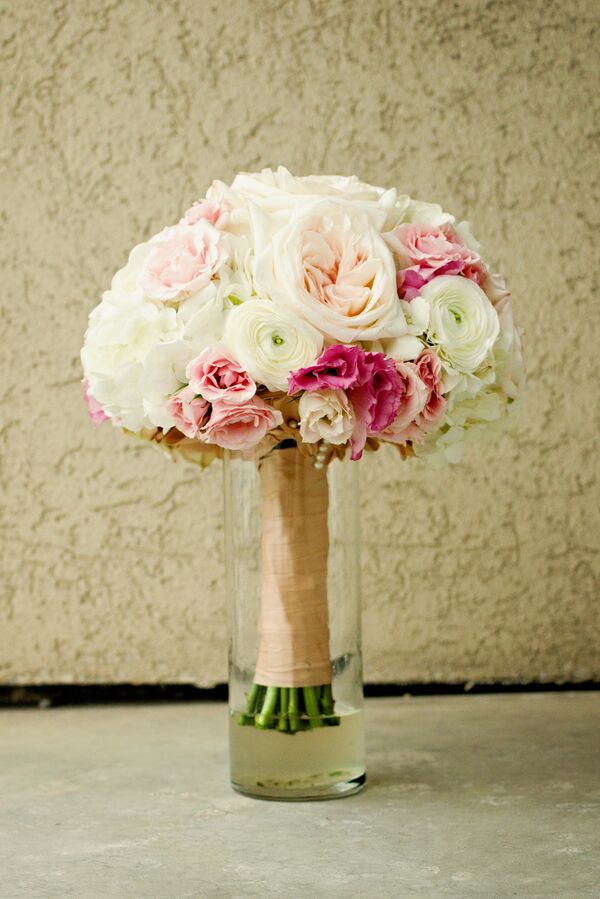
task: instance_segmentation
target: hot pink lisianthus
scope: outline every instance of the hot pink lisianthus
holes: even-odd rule
[[[401,401],[402,391],[401,382],[393,360],[380,353],[365,353],[365,362],[367,373],[364,381],[351,389],[348,394],[356,419],[356,425],[351,438],[351,460],[360,460],[368,436],[374,436],[389,426],[396,416]]]
[[[281,413],[267,405],[263,400],[256,396],[244,403],[234,405],[221,401],[217,401],[213,404],[210,418],[203,431],[203,436],[207,443],[212,443],[226,449],[235,450],[247,450],[259,443],[265,436],[270,429],[281,424],[283,419]]]
[[[389,244],[399,259],[401,269],[397,274],[397,284],[400,297],[407,300],[413,299],[433,276],[462,274],[479,283],[484,274],[479,254],[467,246],[458,233],[448,225],[436,227],[427,224],[415,222],[401,225],[386,235]]]
[[[174,299],[183,293],[190,293],[206,286],[225,260],[226,254],[220,232],[204,218],[193,225],[177,225],[166,228],[151,241],[152,247],[141,268],[138,284],[146,296],[153,299],[166,300]]]
[[[108,418],[99,402],[91,396],[89,392],[89,384],[87,379],[82,380],[84,399],[87,405],[88,415],[94,424],[98,425],[108,420]]]
[[[291,373],[288,383],[288,393],[291,394],[303,390],[313,391],[319,389],[342,389],[346,390],[362,382],[366,378],[365,359],[365,353],[360,346],[354,345],[337,344],[326,348],[319,358],[314,364]]]
[[[171,396],[168,402],[168,410],[176,424],[177,429],[188,438],[194,438],[198,436],[209,409],[209,405],[204,398],[196,396],[196,392],[188,385]]]
[[[198,394],[210,402],[221,401],[230,404],[239,404],[248,401],[256,393],[256,384],[246,371],[224,346],[219,346],[205,350],[188,364],[186,372],[190,387]]]
[[[320,389],[345,390],[355,415],[355,425],[351,439],[351,459],[360,459],[368,436],[375,435],[389,426],[396,416],[402,396],[402,385],[393,361],[381,353],[366,353],[361,347],[339,344],[327,348],[315,364],[292,373],[289,380],[289,392],[293,393],[302,390],[312,391]]]
[[[224,204],[216,200],[203,199],[194,203],[184,214],[179,223],[183,225],[194,225],[201,220],[205,220],[217,228],[225,228],[229,219],[229,213]]]

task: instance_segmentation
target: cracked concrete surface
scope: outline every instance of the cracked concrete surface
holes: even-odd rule
[[[439,472],[400,462],[391,449],[365,461],[363,472],[365,674],[370,681],[561,680],[600,678],[597,605],[599,580],[598,411],[599,343],[597,233],[598,4],[588,0],[558,4],[453,0],[447,4],[344,0],[194,2],[190,0],[40,0],[32,4],[6,3],[1,35],[4,232],[0,245],[3,341],[0,386],[0,683],[190,681],[206,686],[225,679],[226,662],[220,473],[170,466],[152,449],[88,423],[81,398],[78,354],[88,314],[133,245],[178,216],[215,176],[230,180],[237,170],[282,163],[297,172],[355,172],[374,183],[393,184],[471,220],[487,254],[510,281],[525,334],[531,386],[527,405],[511,433],[452,470]]]
[[[367,700],[368,785],[361,794],[332,802],[287,804],[256,801],[234,794],[228,786],[225,704],[98,707],[0,712],[0,896],[10,899],[53,899],[72,896],[78,899],[192,899],[343,897],[474,899],[597,899],[600,874],[599,698],[597,692]]]

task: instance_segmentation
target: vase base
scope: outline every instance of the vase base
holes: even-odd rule
[[[348,780],[330,784],[290,786],[261,784],[242,784],[231,781],[232,788],[237,792],[251,798],[275,801],[316,801],[342,798],[359,792],[364,786],[366,782],[366,774],[363,773]]]

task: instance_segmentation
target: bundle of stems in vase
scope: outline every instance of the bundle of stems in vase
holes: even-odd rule
[[[253,726],[259,729],[275,729],[279,732],[293,734],[319,727],[340,725],[340,718],[334,715],[334,702],[331,684],[303,687],[287,687],[265,686],[254,683],[247,695],[246,711],[238,716],[238,724]]]

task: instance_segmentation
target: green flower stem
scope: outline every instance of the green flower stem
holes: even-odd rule
[[[279,688],[275,687],[267,687],[265,696],[260,713],[255,716],[255,726],[262,729],[269,727],[273,722],[273,717],[279,696]]]
[[[257,684],[253,684],[251,689],[247,697],[247,704],[246,713],[241,713],[238,717],[238,722],[240,725],[244,725],[253,723],[251,718],[254,714],[259,694],[261,687]]]
[[[279,705],[279,718],[277,728],[279,731],[284,732],[288,730],[288,697],[289,689],[284,687],[285,688],[280,688]]]
[[[314,687],[304,687],[302,689],[305,707],[310,720],[310,725],[313,727],[318,727],[323,726],[324,723],[320,714],[318,693],[317,692],[318,688]]]
[[[289,688],[289,700],[288,704],[289,726],[290,733],[294,733],[301,729],[301,721],[298,714],[299,710],[298,702],[299,700],[297,688]]]
[[[321,707],[324,715],[333,715],[334,711],[334,703],[331,684],[325,684],[321,690]]]

